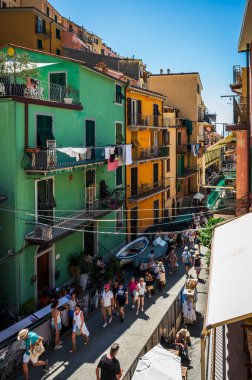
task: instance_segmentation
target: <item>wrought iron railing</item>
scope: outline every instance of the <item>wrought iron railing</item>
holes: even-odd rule
[[[156,116],[142,113],[136,113],[132,114],[128,114],[127,118],[128,124],[128,126],[132,126],[149,127],[160,127],[158,128],[164,127],[163,116],[159,115]]]
[[[60,149],[34,148],[26,148],[24,156],[22,162],[22,168],[27,171],[31,172],[46,171],[52,171],[61,170],[67,168],[77,167],[84,166],[91,163],[101,162],[105,160],[105,148],[100,148],[97,147],[93,148],[77,148],[76,150],[73,148],[69,148],[69,154],[61,152]],[[71,157],[71,153],[76,155]]]
[[[51,34],[51,32],[44,27],[44,26],[37,23],[35,25],[35,33],[38,34],[42,34],[48,38],[50,38]]]
[[[165,146],[160,147],[142,148],[132,148],[132,156],[133,160],[143,160],[156,158],[163,157],[168,157],[169,153],[169,147]]]
[[[190,167],[182,168],[179,172],[178,170],[177,177],[179,179],[183,179],[187,177],[197,173],[198,169],[197,166],[194,166]]]
[[[11,83],[10,78],[8,77],[0,77],[0,96],[19,96],[36,99],[61,103],[74,104],[80,104],[79,99],[79,95],[78,91],[72,91],[72,93],[68,93],[66,87],[32,78],[27,78],[25,82],[21,80],[19,82],[21,83]]]
[[[129,198],[150,193],[155,193],[155,192],[166,188],[165,178],[160,179],[155,181],[154,179],[152,182],[145,183],[141,183],[140,186],[136,186],[132,185],[130,186],[132,187],[127,189],[127,194]]]

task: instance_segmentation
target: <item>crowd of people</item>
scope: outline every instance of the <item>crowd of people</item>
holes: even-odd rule
[[[125,306],[129,304],[130,308],[135,310],[136,316],[144,312],[146,298],[151,298],[156,291],[162,292],[167,280],[167,268],[170,275],[179,270],[177,247],[177,235],[174,234],[169,236],[169,248],[165,256],[157,261],[154,260],[154,252],[150,252],[148,258],[148,262],[138,277],[131,276],[130,280],[126,282],[123,273],[117,273],[112,280],[106,283],[99,296],[99,300],[103,322],[103,328],[106,328],[117,316],[122,324],[125,318]],[[200,236],[197,225],[204,225],[207,220],[205,213],[194,215],[192,225],[181,234],[181,244],[183,250],[181,260],[184,265],[186,278],[190,276],[190,269],[194,267],[198,280],[199,279],[202,263],[200,255]],[[70,352],[76,352],[76,337],[81,336],[85,345],[89,340],[89,332],[85,322],[85,318],[75,291],[73,288],[68,304],[68,311],[69,319],[72,325],[72,347]],[[23,371],[26,380],[28,379],[28,369],[27,365],[29,361],[38,366],[42,366],[45,372],[48,366],[48,361],[38,361],[39,353],[34,351],[34,347],[41,346],[43,339],[26,329],[20,331],[17,339],[25,341],[26,349],[23,360]],[[60,335],[62,324],[61,317],[61,313],[58,307],[58,301],[57,299],[52,302],[51,309],[51,325],[54,335],[55,349],[59,349],[63,347]],[[105,371],[103,368],[105,362],[109,366],[112,362],[115,369],[116,366],[117,375],[121,376],[122,371],[119,365],[115,360],[115,356],[120,346],[112,346],[110,354],[102,358],[99,363],[96,371],[98,380],[101,373]]]

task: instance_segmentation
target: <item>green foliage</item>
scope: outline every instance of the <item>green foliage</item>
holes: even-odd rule
[[[81,262],[81,256],[82,252],[78,251],[77,252],[73,252],[69,253],[67,258],[68,262],[68,270],[72,270],[70,268],[73,266],[80,266]]]
[[[209,219],[204,228],[207,228],[205,229],[200,230],[199,236],[201,243],[204,247],[208,248],[208,250],[205,257],[206,257],[206,263],[209,268],[211,256],[211,245],[214,232],[214,229],[217,225],[225,220],[224,218],[209,218]]]
[[[36,310],[36,304],[34,299],[32,298],[30,299],[29,299],[22,304],[20,308],[20,315],[28,315],[26,316],[33,314]]]
[[[36,62],[31,61],[29,54],[25,52],[23,53],[16,53],[11,57],[5,52],[0,52],[0,76],[3,77],[9,76],[13,76],[15,81],[19,78],[25,81],[25,78],[30,77],[35,78],[39,78],[39,73]]]
[[[106,267],[107,268],[104,276],[106,281],[111,280],[115,274],[119,272],[120,270],[120,263],[117,259],[116,257],[111,257]]]

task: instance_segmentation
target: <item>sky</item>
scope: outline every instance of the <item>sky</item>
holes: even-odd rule
[[[168,68],[173,72],[200,72],[203,88],[202,95],[209,112],[217,113],[219,123],[232,123],[232,107],[228,98],[222,100],[220,96],[232,94],[229,86],[232,81],[232,75],[233,65],[245,66],[246,58],[244,53],[238,53],[238,43],[246,0],[123,0],[97,0],[93,3],[92,1],[74,0],[69,1],[51,0],[50,2],[61,14],[100,36],[106,44],[123,56],[141,58],[147,66],[147,70],[157,74],[162,67],[165,73]]]

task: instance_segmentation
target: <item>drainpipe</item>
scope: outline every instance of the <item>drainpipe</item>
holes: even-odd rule
[[[250,127],[250,44],[247,44],[246,57],[247,78],[247,129],[247,172],[248,180],[247,197],[248,195],[247,204],[247,211],[249,211],[250,207],[250,186],[251,176],[250,169],[251,171],[250,154],[250,147],[251,143],[250,138],[251,134]]]

